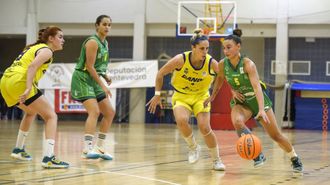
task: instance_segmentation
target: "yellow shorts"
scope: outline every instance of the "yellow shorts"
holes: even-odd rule
[[[205,109],[203,104],[206,99],[210,96],[208,91],[204,94],[199,94],[193,95],[183,94],[175,91],[172,97],[172,101],[173,109],[179,106],[182,106],[186,108],[190,111],[194,113],[194,114],[196,117],[198,113],[203,112],[210,112],[210,107],[211,109],[210,103]]]
[[[8,107],[14,106],[15,105],[19,103],[19,96],[25,92],[26,88],[26,74],[25,74],[15,73],[17,74],[9,75],[11,76],[4,74],[3,76],[0,83],[1,93]],[[34,84],[27,99],[25,103],[23,103],[27,105],[31,103],[36,99],[35,95],[42,93],[39,90]],[[33,99],[32,101],[30,100]],[[29,102],[28,104],[26,103]]]

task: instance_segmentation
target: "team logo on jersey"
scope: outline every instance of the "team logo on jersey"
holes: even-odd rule
[[[243,67],[240,67],[240,73],[243,74],[244,72],[244,71]]]
[[[203,73],[202,73],[203,78],[204,77],[208,74],[204,71]]]
[[[184,71],[185,74],[188,74],[188,68],[185,68]]]
[[[102,56],[100,52],[97,56],[97,57],[99,60]]]
[[[187,75],[183,74],[181,77],[189,81],[190,82],[199,82],[204,80],[202,78],[188,77]]]

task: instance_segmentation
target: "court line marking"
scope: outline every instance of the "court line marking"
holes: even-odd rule
[[[151,181],[159,182],[172,185],[180,185],[182,184],[174,183],[172,182],[159,179],[151,178],[137,175],[125,174],[127,173],[114,172],[102,170],[99,171],[97,170],[85,168],[71,167],[70,168],[72,169],[85,170],[93,171],[98,172],[113,174],[124,176],[126,176],[142,179],[146,180]]]

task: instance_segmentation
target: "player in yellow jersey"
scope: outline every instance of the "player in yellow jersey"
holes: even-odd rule
[[[218,70],[217,65],[217,61],[208,54],[209,46],[208,37],[202,33],[202,30],[196,29],[191,39],[191,51],[186,52],[177,55],[166,63],[159,71],[156,78],[155,93],[154,97],[147,103],[148,109],[151,113],[155,113],[156,108],[159,104],[162,109],[162,105],[160,99],[160,91],[162,88],[164,76],[172,72],[173,72],[172,81],[171,83],[175,90],[175,92],[172,97],[173,110],[177,126],[189,147],[188,162],[192,164],[198,161],[201,148],[196,142],[191,128],[189,124],[189,120],[192,113],[196,116],[199,129],[203,136],[206,144],[209,149],[213,163],[213,169],[223,171],[225,167],[219,155],[219,150],[216,137],[210,126],[210,106],[206,107],[203,106],[203,102],[209,97],[209,89],[213,81],[215,74]]]
[[[26,46],[19,56],[14,61],[10,67],[6,69],[0,83],[2,95],[9,107],[16,105],[25,112],[24,116],[21,122],[18,134],[16,145],[11,154],[12,158],[29,161],[33,158],[25,151],[24,146],[25,138],[27,137],[30,126],[38,113],[45,121],[45,133],[46,139],[43,151],[44,156],[42,162],[42,166],[45,168],[65,168],[70,167],[68,163],[58,160],[54,154],[54,148],[57,125],[57,115],[50,104],[37,87],[38,82],[46,71],[48,67],[53,61],[53,51],[63,50],[64,39],[62,30],[59,27],[51,26],[40,30],[38,40],[34,43]]]

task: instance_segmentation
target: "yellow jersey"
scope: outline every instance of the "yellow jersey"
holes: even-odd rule
[[[38,51],[43,48],[49,48],[48,45],[44,44],[45,43],[40,43],[27,48],[23,50],[19,56],[17,57],[10,67],[6,69],[3,75],[4,76],[9,77],[17,73],[25,74],[25,78],[27,73],[28,67],[32,62],[35,58]],[[33,81],[36,85],[37,84],[44,74],[53,60],[53,58],[50,58],[49,60],[42,64],[42,65],[37,71]]]
[[[171,81],[172,86],[173,86],[176,91],[185,94],[197,94],[209,92],[208,91],[214,79],[215,73],[212,68],[211,65],[212,58],[211,56],[207,54],[205,59],[201,68],[197,69],[192,66],[190,59],[192,53],[191,51],[183,52],[184,64],[181,69],[176,69],[173,73]]]

